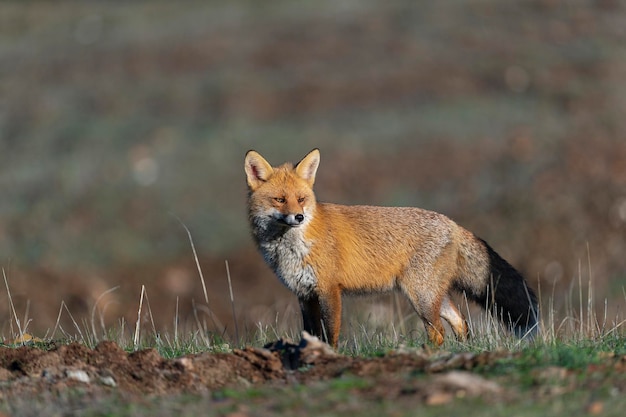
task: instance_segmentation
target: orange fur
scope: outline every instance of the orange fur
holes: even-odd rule
[[[316,148],[295,166],[289,163],[274,168],[256,151],[247,152],[244,165],[249,191],[249,217],[254,238],[266,261],[282,282],[298,296],[302,311],[305,330],[324,338],[336,348],[341,324],[341,294],[379,293],[398,289],[404,293],[425,324],[429,340],[438,346],[443,343],[445,331],[440,318],[447,320],[458,339],[464,339],[469,331],[464,318],[450,300],[452,290],[464,291],[470,298],[490,308],[522,336],[535,333],[537,307],[534,295],[520,275],[484,242],[442,214],[417,208],[349,206],[317,202],[312,188],[320,159],[319,152]]]

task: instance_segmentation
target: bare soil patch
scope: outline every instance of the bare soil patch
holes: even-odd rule
[[[264,348],[235,349],[232,353],[205,353],[188,355],[172,359],[163,358],[154,348],[128,353],[111,341],[101,342],[93,349],[77,343],[63,345],[46,350],[28,346],[17,347],[0,347],[0,399],[21,398],[46,392],[55,396],[73,390],[95,398],[115,394],[132,401],[149,396],[169,396],[181,394],[206,394],[222,388],[245,388],[262,384],[304,384],[347,376],[381,379],[382,383],[374,390],[376,395],[395,397],[407,392],[419,392],[427,402],[433,396],[440,397],[444,392],[453,395],[456,390],[465,390],[476,396],[488,391],[501,392],[501,388],[476,376],[447,375],[424,388],[418,379],[407,379],[406,375],[418,373],[441,373],[453,370],[468,370],[491,363],[498,359],[511,356],[509,352],[450,354],[430,354],[426,351],[393,352],[381,357],[368,358],[339,355],[314,338],[302,340],[298,345],[280,340]]]

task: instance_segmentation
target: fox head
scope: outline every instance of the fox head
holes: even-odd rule
[[[249,192],[249,209],[251,220],[258,223],[289,228],[302,226],[310,220],[316,204],[313,188],[316,173],[320,160],[320,154],[318,149],[314,149],[295,165],[287,163],[277,167],[273,167],[258,153],[252,150],[246,154],[244,164]]]

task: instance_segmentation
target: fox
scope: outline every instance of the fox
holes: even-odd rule
[[[313,188],[320,161],[320,149],[313,149],[295,165],[288,162],[274,168],[258,152],[251,150],[246,153],[244,165],[248,190],[247,207],[252,236],[263,258],[281,282],[297,296],[302,316],[304,330],[337,348],[341,324],[343,295],[375,294],[398,290],[405,296],[424,324],[428,341],[437,347],[444,343],[445,330],[442,319],[447,322],[457,340],[464,341],[469,337],[468,323],[450,297],[456,292],[463,294],[498,318],[512,333],[521,338],[534,338],[538,328],[538,305],[536,296],[522,275],[490,247],[487,243],[442,214],[420,208],[359,205],[342,205],[317,201]]]

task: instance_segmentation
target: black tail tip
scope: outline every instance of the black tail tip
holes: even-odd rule
[[[539,330],[539,326],[538,322],[528,326],[516,326],[514,330],[516,337],[522,340],[528,340],[532,341],[538,336]]]
[[[539,327],[538,315],[539,313],[538,306],[535,304],[528,313],[527,318],[524,323],[521,323],[521,320],[514,324],[512,329],[514,333],[519,339],[526,340],[534,340],[538,334],[540,326]]]

